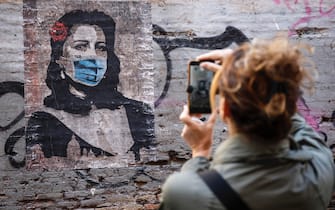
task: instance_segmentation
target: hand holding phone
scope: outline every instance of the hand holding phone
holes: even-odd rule
[[[190,61],[188,65],[188,90],[187,88],[188,96],[188,105],[190,113],[211,113],[211,108],[209,96],[210,91],[210,87],[214,74],[213,72],[205,69],[200,66],[201,62],[212,62],[214,61],[205,60],[201,61]]]

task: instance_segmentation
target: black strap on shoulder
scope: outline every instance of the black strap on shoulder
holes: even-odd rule
[[[229,210],[250,210],[250,209],[247,205],[225,180],[216,170],[205,170],[207,171],[198,172],[199,175],[202,179],[212,191],[225,207]]]

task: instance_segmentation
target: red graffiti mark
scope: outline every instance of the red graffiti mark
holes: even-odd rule
[[[309,0],[303,0],[302,4],[303,4],[305,12],[305,16],[302,17],[294,23],[292,25],[289,30],[289,34],[290,36],[296,34],[296,30],[299,25],[310,22],[313,19],[317,19],[327,17],[329,17],[333,15],[335,16],[335,4],[328,9],[329,10],[324,10],[323,0],[319,0],[319,7],[313,11],[313,9],[311,8]],[[298,4],[299,2],[298,1],[300,0],[283,0],[283,2],[288,9],[292,12],[296,12],[295,11],[292,6],[292,4]],[[272,0],[278,5],[282,3],[282,1],[280,0]],[[316,15],[312,15],[313,12]]]
[[[332,6],[329,10],[325,12],[324,10],[323,12],[323,6],[322,8],[323,2],[323,0],[320,0],[320,4],[319,11],[320,14],[326,16],[330,15],[331,13],[335,11],[335,5]]]
[[[294,11],[294,10],[291,5],[290,0],[284,0],[283,2],[289,10]],[[281,5],[281,1],[279,0],[273,0],[275,3],[279,5],[280,3]],[[295,0],[293,4],[297,4],[298,2],[298,0]]]
[[[310,109],[307,105],[303,98],[300,98],[297,103],[298,109],[300,114],[302,114],[308,124],[312,127],[317,131],[319,131],[319,125],[317,121],[317,117],[313,116]]]

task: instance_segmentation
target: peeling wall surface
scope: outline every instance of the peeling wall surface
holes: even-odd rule
[[[314,49],[314,54],[310,56],[319,73],[314,95],[304,93],[298,103],[298,108],[309,124],[323,135],[330,148],[335,148],[335,89],[333,81],[335,77],[335,2],[331,0],[266,0],[252,1],[234,0],[182,0],[121,1],[101,0],[57,0],[53,1],[35,0],[0,0],[0,63],[0,178],[0,209],[157,209],[162,184],[168,175],[179,170],[181,166],[192,155],[180,135],[183,126],[178,118],[183,106],[187,101],[187,62],[198,55],[211,50],[232,47],[256,38],[271,38],[280,33],[288,34],[291,40],[311,45]],[[225,125],[219,122],[215,129],[215,147],[226,138]]]

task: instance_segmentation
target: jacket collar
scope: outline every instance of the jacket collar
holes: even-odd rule
[[[214,155],[213,162],[215,164],[234,162],[241,162],[255,164],[255,163],[264,164],[268,163],[272,164],[276,162],[299,161],[304,162],[309,160],[312,158],[311,154],[304,151],[300,149],[290,149],[290,144],[294,144],[293,140],[287,138],[283,140],[276,144],[265,144],[261,142],[256,139],[248,139],[245,135],[239,134],[230,137],[222,143],[217,149]]]

